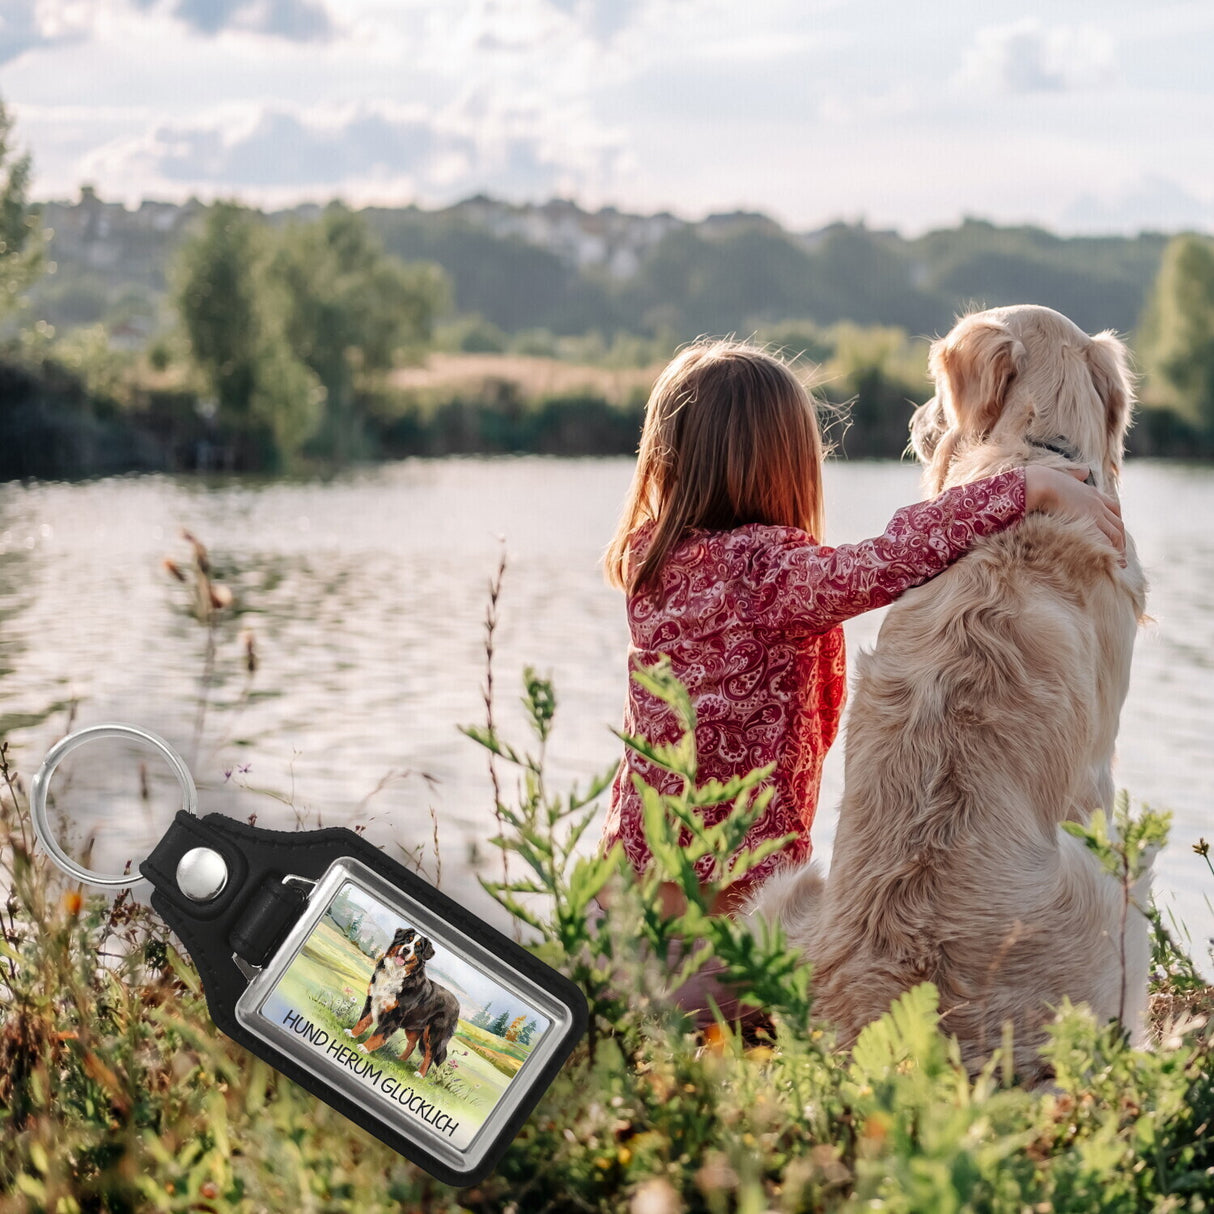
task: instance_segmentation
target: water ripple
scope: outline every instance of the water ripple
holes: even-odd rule
[[[553,780],[585,780],[616,761],[619,746],[607,727],[620,721],[627,636],[620,597],[603,583],[599,565],[631,473],[630,460],[408,461],[320,482],[215,483],[140,476],[69,485],[0,485],[0,722],[27,773],[65,727],[72,702],[77,725],[120,718],[163,732],[191,758],[208,807],[287,828],[296,820],[370,823],[371,834],[412,846],[430,838],[432,810],[440,819],[445,883],[487,910],[462,859],[496,830],[484,755],[456,729],[483,718],[484,615],[503,537],[508,557],[495,663],[499,720],[510,734],[520,736],[519,673],[527,663],[554,677],[560,706],[551,751]],[[1214,533],[1214,470],[1138,462],[1125,471],[1124,514],[1152,584],[1148,609],[1156,621],[1141,632],[1119,742],[1118,779],[1138,800],[1175,811],[1174,840],[1159,861],[1158,888],[1198,937],[1209,935],[1208,876],[1188,845],[1213,831],[1208,790],[1214,734]],[[218,577],[232,585],[241,612],[219,629],[216,677],[202,745],[192,744],[205,637],[160,561],[186,557],[182,526],[209,544]],[[150,814],[80,775],[59,800],[83,837],[95,829],[97,863],[113,863],[144,852],[173,811],[172,785],[157,786]],[[895,508],[918,497],[917,471],[909,465],[855,464],[827,468],[828,538],[837,543],[878,533]],[[841,784],[841,747],[828,757],[814,845],[827,856]],[[846,628],[851,652],[874,641],[882,612],[852,620]],[[241,631],[254,632],[261,666],[250,686],[243,673]]]

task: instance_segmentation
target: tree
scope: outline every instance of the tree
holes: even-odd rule
[[[262,464],[266,455],[268,429],[253,414],[253,401],[266,344],[263,310],[259,296],[261,276],[267,252],[262,228],[251,211],[233,202],[220,202],[209,208],[202,231],[184,246],[177,265],[176,304],[190,341],[193,357],[213,396],[220,426],[234,437],[240,449],[241,463]]]
[[[500,1037],[504,1035],[510,1022],[509,1014],[504,1010],[493,1022],[487,1029],[489,1033]]]
[[[504,1035],[506,1040],[512,1042],[517,1041],[523,1028],[524,1023],[526,1019],[526,1014],[517,1016],[509,1025]]]
[[[1201,431],[1214,434],[1214,242],[1195,234],[1177,236],[1168,243],[1143,319],[1136,347],[1149,380],[1145,397],[1149,403],[1169,407]]]
[[[10,314],[19,306],[22,292],[38,277],[43,268],[44,236],[37,210],[29,204],[28,193],[31,162],[29,154],[17,155],[13,145],[13,121],[0,100],[0,318]]]
[[[399,351],[415,352],[430,342],[434,318],[447,299],[446,279],[437,267],[428,265],[409,266],[387,255],[363,218],[339,203],[331,203],[318,222],[292,225],[282,233],[270,265],[270,278],[284,304],[284,337],[292,352],[312,371],[323,389],[325,424],[338,459],[349,458],[357,441],[358,422],[354,412],[356,386],[390,369]]]
[[[323,395],[315,375],[291,348],[286,328],[288,305],[281,288],[267,274],[275,248],[259,216],[234,202],[220,202],[209,210],[201,233],[183,248],[177,266],[176,301],[196,363],[214,397],[219,423],[236,444],[238,464],[261,468],[294,456],[319,425]]]
[[[386,255],[361,218],[337,203],[327,208],[320,220],[273,232],[256,213],[229,201],[211,207],[201,233],[182,250],[177,267],[177,305],[197,364],[214,396],[220,425],[238,442],[240,464],[259,467],[293,455],[321,429],[323,447],[343,460],[355,453],[359,424],[355,411],[357,390],[390,368],[399,354],[417,350],[430,341],[433,319],[445,300],[445,281],[437,267],[409,267]]]

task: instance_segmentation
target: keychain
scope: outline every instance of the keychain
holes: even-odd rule
[[[162,738],[132,725],[104,724],[75,731],[51,748],[31,784],[30,807],[36,836],[58,866],[80,882],[112,888],[147,879],[153,886],[151,905],[181,940],[198,969],[212,1020],[230,1037],[446,1184],[470,1185],[490,1172],[587,1028],[586,998],[573,983],[348,828],[282,832],[254,827],[215,813],[199,819],[195,784],[184,761]],[[182,786],[182,809],[135,874],[109,875],[86,869],[69,857],[52,835],[46,804],[51,777],[65,755],[88,743],[115,738],[138,741],[161,754]]]

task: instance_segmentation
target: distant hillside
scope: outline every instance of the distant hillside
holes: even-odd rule
[[[897,326],[923,336],[944,330],[957,312],[974,305],[1034,302],[1056,307],[1087,329],[1134,330],[1160,261],[1166,235],[1062,239],[1038,228],[1001,228],[976,220],[915,239],[840,223],[812,233],[787,232],[766,216],[741,213],[688,222],[671,215],[631,216],[609,208],[592,213],[561,199],[541,206],[516,206],[480,197],[440,210],[374,208],[364,212],[390,252],[404,259],[436,261],[450,277],[457,312],[479,315],[509,334],[540,328],[561,336],[596,331],[684,339],[700,333],[744,332],[787,319]],[[203,206],[146,202],[132,212],[87,190],[76,203],[44,203],[44,223],[54,231],[49,255],[57,268],[32,291],[34,314],[61,329],[103,322],[118,343],[137,347],[168,324],[167,279],[174,252],[196,224]],[[317,207],[267,215],[275,224],[316,215]]]

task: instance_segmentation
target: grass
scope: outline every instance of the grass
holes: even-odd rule
[[[495,805],[499,846],[511,863],[485,884],[527,935],[530,948],[582,986],[591,1008],[591,1029],[491,1176],[472,1190],[444,1187],[219,1034],[208,1019],[197,975],[152,914],[124,893],[115,900],[84,896],[33,850],[23,783],[0,749],[0,838],[9,893],[0,913],[0,1214],[83,1214],[87,1211],[470,1211],[479,1214],[758,1214],[807,1211],[1195,1211],[1214,1206],[1214,1077],[1210,1025],[1214,995],[1156,918],[1152,1050],[1132,1050],[1119,1024],[1097,1024],[1083,1008],[1061,1007],[1046,1049],[1057,1079],[1047,1091],[1028,1092],[1014,1082],[1007,1041],[977,1077],[964,1072],[954,1043],[939,1029],[935,992],[928,984],[909,992],[846,1053],[835,1048],[830,1028],[813,1017],[811,977],[776,934],[755,937],[730,920],[710,918],[693,869],[697,855],[714,855],[723,882],[763,857],[731,859],[761,801],[762,771],[724,785],[698,786],[690,730],[680,745],[656,748],[628,739],[661,766],[684,777],[680,795],[647,797],[647,827],[658,867],[643,882],[625,875],[620,855],[595,856],[585,843],[607,775],[582,788],[555,790],[544,779],[544,751],[557,711],[551,685],[528,670],[522,693],[533,737],[514,744],[490,725],[465,731],[516,779],[495,778],[495,789],[519,786],[518,800]],[[681,978],[658,963],[675,937],[702,941],[689,966],[714,953],[745,992],[772,1011],[778,1038],[751,1049],[720,1023],[697,1037],[667,995]],[[659,882],[675,881],[688,891],[688,911],[675,921],[661,914]],[[677,684],[657,670],[648,684],[689,722],[690,704]],[[713,800],[735,806],[725,823],[705,829],[697,811]],[[1094,829],[1088,843],[1119,870],[1108,836]],[[609,914],[593,929],[586,912],[606,888]],[[481,1036],[465,1025],[458,1040],[482,1046]]]
[[[388,377],[393,388],[447,395],[459,392],[483,395],[488,384],[513,384],[521,398],[529,400],[585,394],[597,396],[616,406],[627,405],[639,395],[646,398],[661,368],[661,364],[640,368],[616,368],[599,365],[571,363],[556,359],[515,354],[477,353],[435,353],[429,355],[422,366],[396,369]]]
[[[320,990],[332,984],[334,979],[344,979],[346,985],[355,995],[364,990],[373,971],[373,962],[331,924],[322,919],[291,968],[299,967],[301,971],[312,971],[313,985]]]

